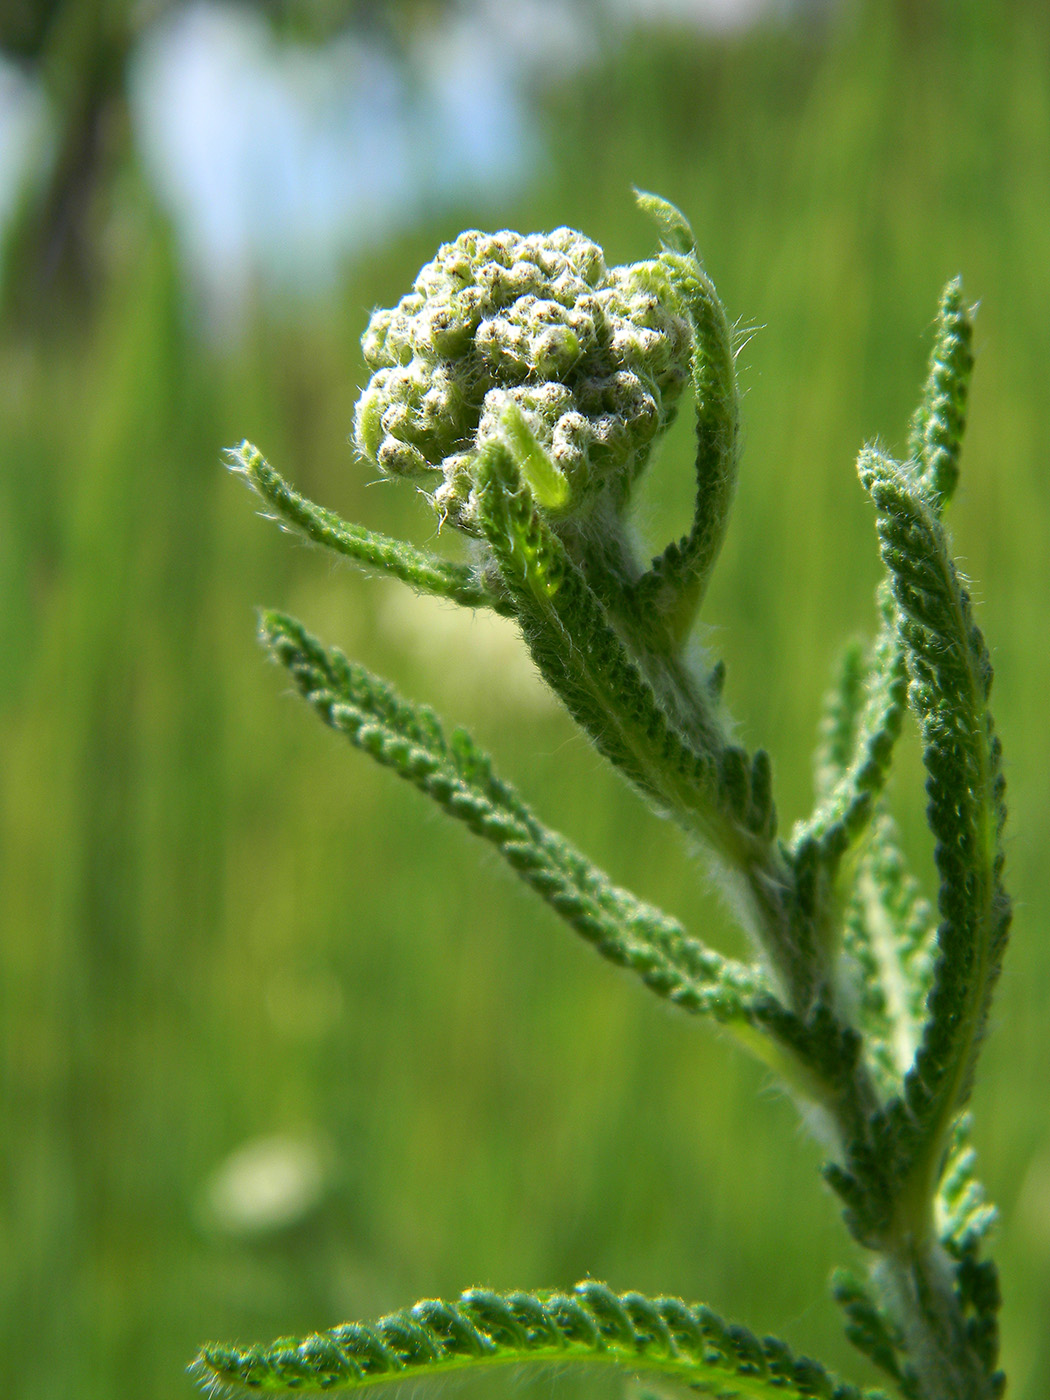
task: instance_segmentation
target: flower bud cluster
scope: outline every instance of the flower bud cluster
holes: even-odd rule
[[[439,250],[395,308],[375,311],[361,343],[372,377],[357,406],[354,437],[359,450],[385,473],[427,481],[438,514],[468,532],[475,528],[474,463],[477,451],[501,431],[508,404],[517,405],[536,439],[568,482],[566,513],[578,514],[609,488],[624,498],[655,437],[669,424],[690,369],[691,328],[669,272],[660,259],[609,269],[599,246],[569,228],[544,234],[466,232]]]

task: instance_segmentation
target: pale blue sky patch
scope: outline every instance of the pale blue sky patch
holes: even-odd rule
[[[419,217],[467,200],[492,207],[517,190],[535,168],[539,147],[524,90],[531,59],[507,41],[507,26],[480,24],[472,11],[442,30],[423,34],[405,62],[395,61],[374,38],[349,33],[320,48],[281,43],[257,14],[238,8],[194,3],[151,32],[133,66],[132,99],[137,140],[155,188],[174,220],[188,263],[212,304],[235,306],[255,284],[316,291],[331,283],[342,263]]]
[[[411,121],[419,136],[411,157],[416,187],[430,204],[486,191],[501,198],[514,191],[533,169],[539,144],[520,94],[521,70],[512,53],[495,54],[493,37],[475,24],[463,22],[434,36],[415,58],[421,85],[413,105]]]
[[[157,192],[173,218],[192,272],[208,291],[234,303],[256,282],[315,289],[330,282],[343,258],[378,235],[404,205],[406,173],[412,162],[413,134],[407,121],[403,76],[380,50],[348,35],[320,49],[281,44],[258,15],[238,9],[193,4],[150,35],[132,69],[132,98],[138,143]]]
[[[394,58],[374,36],[351,31],[320,47],[279,40],[261,14],[247,7],[196,0],[175,6],[145,32],[129,70],[134,138],[156,196],[173,221],[185,264],[213,317],[227,319],[257,287],[316,294],[332,284],[344,264],[415,221],[469,205],[475,219],[500,221],[500,210],[542,166],[543,148],[533,104],[535,91],[583,67],[640,24],[668,21],[718,29],[743,24],[792,0],[474,0],[418,31],[407,54]],[[28,167],[42,168],[46,123],[39,87],[0,59],[0,229],[10,214]]]
[[[0,52],[0,230],[5,227],[16,206],[31,170],[40,163],[46,148],[45,105],[38,85],[16,64],[9,61]]]

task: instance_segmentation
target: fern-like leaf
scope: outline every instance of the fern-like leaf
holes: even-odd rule
[[[191,1368],[201,1385],[212,1392],[270,1393],[360,1390],[377,1385],[495,1367],[540,1364],[596,1363],[686,1383],[696,1394],[737,1400],[880,1400],[880,1392],[865,1392],[830,1375],[817,1361],[794,1356],[786,1344],[773,1338],[760,1339],[744,1327],[726,1323],[704,1305],[689,1305],[675,1298],[649,1298],[637,1293],[616,1294],[603,1284],[587,1280],[568,1293],[500,1293],[472,1288],[455,1301],[426,1300],[370,1324],[350,1323],[304,1339],[280,1339],[271,1345],[242,1348],[214,1345],[204,1347]]]
[[[854,750],[859,719],[863,706],[868,667],[863,644],[854,640],[845,647],[839,660],[833,684],[825,694],[818,733],[818,742],[814,757],[814,784],[818,802],[822,803],[828,800],[850,766]]]
[[[462,729],[446,736],[433,710],[404,701],[393,688],[335,649],[323,647],[293,619],[269,612],[261,620],[261,639],[321,717],[365,752],[409,781],[497,849],[510,866],[578,933],[614,964],[631,969],[657,994],[691,1012],[708,1015],[737,1031],[752,1049],[756,1049],[754,1030],[776,1021],[776,1005],[758,971],[720,955],[686,934],[679,923],[614,884],[558,834],[543,826],[509,784],[495,776],[489,759]]]
[[[876,1303],[862,1283],[849,1270],[837,1269],[832,1277],[832,1295],[846,1316],[846,1336],[857,1349],[893,1380],[906,1400],[917,1400],[918,1393],[915,1380],[901,1356],[902,1341],[895,1326]]]
[[[936,1206],[938,1235],[948,1252],[958,1259],[976,1249],[995,1224],[998,1214],[995,1207],[988,1202],[984,1188],[976,1173],[976,1153],[970,1142],[971,1116],[964,1113],[954,1124],[949,1152],[937,1194]]]
[[[986,1192],[976,1173],[976,1154],[970,1142],[971,1117],[963,1113],[954,1124],[946,1163],[938,1188],[935,1206],[937,1233],[954,1266],[956,1294],[964,1317],[968,1341],[989,1373],[995,1372],[999,1356],[999,1329],[998,1314],[1001,1302],[997,1268],[993,1260],[979,1258],[982,1243],[998,1219],[997,1209],[987,1200]]]
[[[636,191],[637,204],[659,224],[665,248],[661,260],[672,276],[685,304],[693,329],[692,375],[696,418],[696,495],[693,523],[689,533],[667,547],[633,588],[636,612],[659,618],[676,648],[684,642],[703,596],[722,543],[736,481],[738,445],[739,402],[731,333],[723,306],[712,283],[697,258],[693,233],[680,211],[656,196]]]
[[[976,1173],[976,1154],[970,1143],[971,1119],[964,1113],[955,1123],[946,1165],[938,1188],[935,1211],[938,1236],[954,1265],[956,1294],[964,1317],[968,1341],[988,1372],[994,1372],[999,1360],[999,1312],[1001,1301],[997,1268],[993,1260],[980,1258],[981,1245],[997,1219],[997,1210],[987,1199],[985,1190]]]
[[[751,760],[741,748],[725,742],[707,700],[697,693],[692,725],[687,729],[662,701],[579,568],[539,510],[510,451],[498,440],[487,445],[478,462],[478,516],[502,579],[513,602],[522,633],[539,671],[595,745],[659,810],[708,843],[729,869],[746,872],[743,892],[759,907],[753,926],[762,931],[766,948],[796,1012],[807,1014],[820,990],[814,986],[815,959],[810,925],[793,916],[793,875],[773,841],[775,825],[769,757],[760,751]]]
[[[478,462],[478,516],[521,625],[523,636],[542,675],[604,756],[663,811],[691,825],[717,846],[726,837],[724,821],[719,820],[718,803],[722,741],[712,715],[697,715],[694,735],[687,736],[661,703],[653,687],[610,622],[608,614],[538,507],[511,453],[500,442],[489,444]],[[728,798],[744,815],[751,791],[729,792],[723,783]]]
[[[1004,1373],[998,1370],[1000,1336],[998,1314],[1002,1304],[997,1265],[991,1260],[979,1260],[976,1246],[971,1246],[962,1252],[955,1266],[955,1290],[965,1321],[965,1334],[968,1345],[981,1362],[991,1381],[990,1393],[997,1398],[1003,1394],[1006,1382]]]
[[[958,480],[958,460],[965,426],[969,384],[973,366],[973,312],[963,301],[961,279],[955,278],[944,290],[939,307],[933,347],[921,402],[912,420],[908,454],[919,472],[922,486],[939,511],[950,501]]]
[[[895,600],[884,584],[877,595],[881,626],[866,661],[855,645],[848,649],[837,684],[826,701],[817,758],[817,810],[794,834],[794,846],[816,839],[831,868],[865,830],[887,779],[906,704],[907,670],[901,645]],[[955,491],[972,366],[973,316],[963,302],[961,282],[957,278],[946,286],[940,303],[926,381],[911,424],[909,451],[928,509],[939,518]]]
[[[246,441],[227,453],[230,469],[243,477],[285,527],[347,559],[360,568],[386,573],[401,580],[418,592],[445,598],[467,607],[488,607],[506,615],[511,611],[507,600],[486,586],[478,570],[469,565],[445,560],[400,540],[380,534],[341,519],[338,515],[309,501],[294,490],[269,463],[257,447]]]
[[[860,475],[876,506],[881,553],[888,570],[900,616],[901,636],[912,680],[911,695],[925,742],[929,823],[936,839],[935,858],[940,878],[938,950],[922,1042],[905,1080],[902,1097],[888,1106],[880,1126],[903,1186],[902,1200],[930,1201],[951,1121],[967,1097],[1007,939],[1011,906],[1002,885],[1001,833],[1005,817],[1000,752],[988,708],[992,671],[987,649],[950,556],[947,540],[923,482],[872,448],[861,456]],[[920,1236],[927,1222],[912,1221]]]
[[[537,506],[513,457],[501,443],[492,443],[479,460],[479,517],[522,629],[523,636],[538,669],[598,749],[661,811],[675,818],[721,852],[732,851],[735,865],[753,862],[770,849],[775,822],[769,755],[759,752],[751,760],[741,748],[725,743],[706,696],[695,694],[689,728],[663,704],[648,677],[612,623],[604,607]]]
[[[894,747],[901,730],[907,695],[907,673],[897,633],[895,604],[885,589],[879,593],[880,629],[866,658],[855,646],[846,652],[838,683],[826,700],[817,760],[818,805],[812,816],[792,833],[795,852],[814,841],[830,874],[834,875],[838,862],[869,825],[889,774]]]
[[[913,1061],[919,1044],[932,975],[935,929],[932,910],[907,869],[892,819],[883,811],[876,817],[867,845],[857,865],[853,887],[844,922],[843,951],[861,969],[858,1014],[873,1072],[887,1095],[900,1092],[902,1082]]]

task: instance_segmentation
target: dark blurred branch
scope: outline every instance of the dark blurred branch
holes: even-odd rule
[[[3,311],[17,318],[55,314],[60,307],[75,309],[84,303],[98,269],[97,226],[105,187],[129,145],[125,77],[133,30],[130,0],[57,0],[42,23],[16,31],[23,56],[37,59],[52,122],[53,144],[46,177],[28,186],[4,247]]]
[[[309,43],[322,43],[349,29],[381,35],[396,51],[406,44],[414,32],[446,22],[463,8],[462,0],[247,0],[249,6],[265,14],[276,32],[289,39]]]
[[[38,57],[45,43],[47,33],[62,0],[8,0],[0,14],[0,50],[17,59],[32,61]]]
[[[126,85],[129,58],[139,31],[154,21],[177,0],[39,0],[0,0],[0,49],[38,69],[49,110],[53,138],[45,175],[26,184],[20,208],[0,250],[0,315],[19,322],[62,322],[84,310],[101,272],[105,228],[114,180],[133,158]],[[415,30],[448,18],[458,9],[459,0],[246,0],[246,4],[266,17],[277,35],[289,42],[322,44],[350,27],[381,34],[394,52],[402,52]]]

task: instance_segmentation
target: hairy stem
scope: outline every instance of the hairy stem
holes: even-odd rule
[[[1002,1373],[989,1373],[973,1350],[962,1310],[952,1282],[950,1261],[939,1246],[928,1240],[919,1246],[906,1240],[878,1261],[873,1274],[904,1336],[905,1345],[921,1400],[995,1400],[1002,1394]]]

